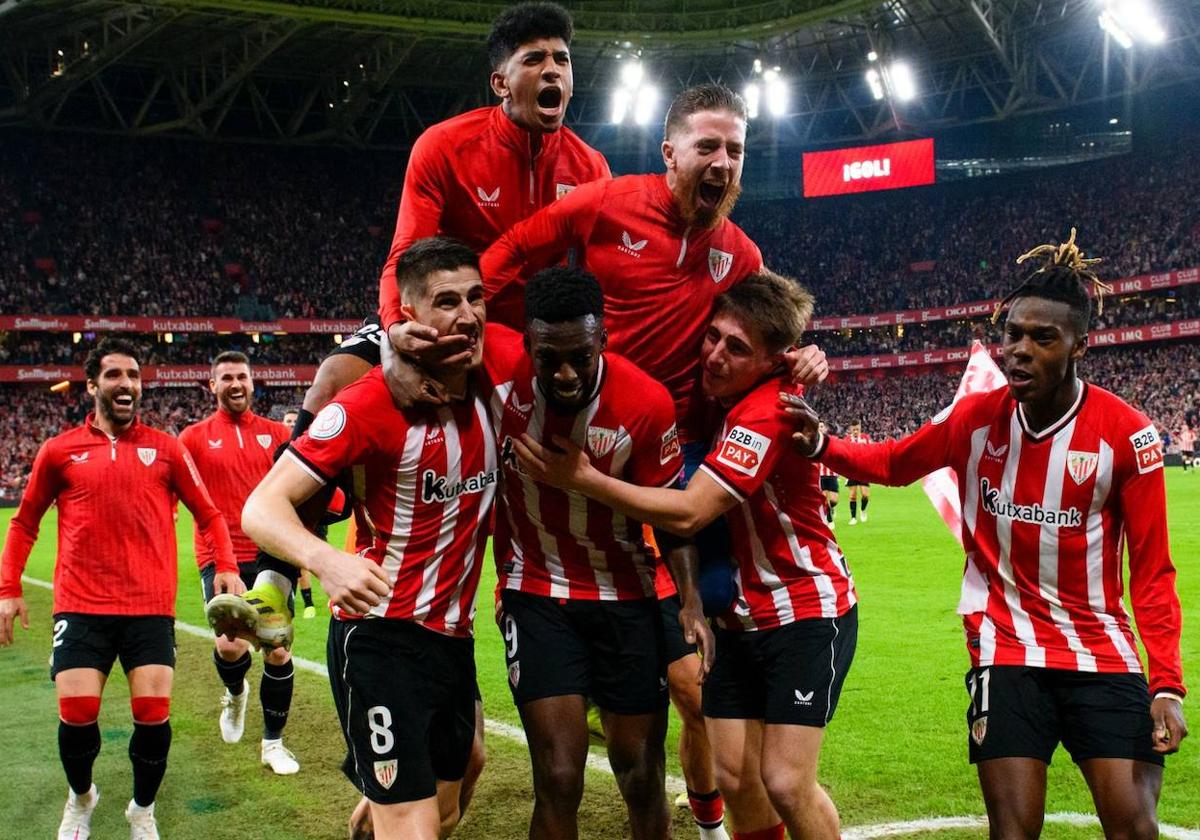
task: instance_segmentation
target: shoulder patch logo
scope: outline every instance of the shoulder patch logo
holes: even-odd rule
[[[946,406],[930,419],[932,425],[938,425],[945,422],[951,416],[954,407],[954,403]]]
[[[498,185],[491,193],[486,192],[482,187],[476,187],[476,192],[480,206],[494,207],[498,205],[498,201],[501,189]]]
[[[717,461],[747,476],[756,476],[763,459],[770,446],[770,438],[740,426],[735,426],[728,433],[720,445]]]
[[[576,185],[556,183],[556,199],[557,201],[576,189]]]
[[[1134,448],[1135,460],[1139,474],[1146,474],[1162,467],[1164,462],[1163,447],[1155,425],[1151,424],[1128,437]]]
[[[622,243],[617,249],[622,252],[640,259],[640,252],[645,248],[648,243],[648,239],[642,239],[635,242],[628,231],[622,231]]]
[[[732,267],[733,261],[733,254],[714,248],[710,248],[708,259],[708,267],[712,278],[715,283],[720,283],[727,277]]]
[[[318,413],[308,431],[308,435],[313,439],[322,440],[332,439],[341,433],[346,423],[346,416],[344,408],[336,402],[328,404]]]
[[[268,449],[272,442],[272,437],[268,434],[256,434],[256,440],[263,449]]]
[[[614,450],[619,434],[618,430],[601,427],[589,426],[586,433],[587,446],[595,458],[604,458]]]
[[[156,459],[157,452],[157,448],[138,447],[137,452],[139,459],[144,465],[148,467],[152,465]]]
[[[397,759],[382,761],[374,761],[374,773],[377,780],[382,787],[389,790],[396,778],[397,774]]]
[[[1098,464],[1099,454],[1095,452],[1090,452],[1070,450],[1067,457],[1067,470],[1077,485],[1083,485],[1095,472]]]
[[[672,423],[668,430],[661,436],[660,457],[660,465],[665,465],[674,458],[680,457],[681,451],[676,424]]]

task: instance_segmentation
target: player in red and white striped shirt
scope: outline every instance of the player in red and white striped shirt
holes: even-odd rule
[[[838,474],[824,464],[820,464],[818,470],[819,485],[824,499],[824,506],[823,511],[825,519],[831,529],[835,526],[834,512],[839,500],[839,493]],[[825,425],[822,421],[820,431],[825,432]]]
[[[869,482],[847,477],[846,486],[848,491],[850,516],[847,524],[854,525],[859,521],[866,523],[868,519],[867,508],[869,504],[870,488]],[[861,422],[854,422],[849,427],[847,437],[848,442],[859,444],[872,442],[870,437],[862,432]],[[859,509],[859,502],[861,496],[861,513]]]
[[[396,263],[405,316],[447,334],[465,334],[474,353],[468,363],[432,371],[453,397],[449,405],[396,409],[379,367],[345,389],[322,410],[246,501],[242,526],[265,551],[318,574],[334,606],[328,650],[330,678],[349,751],[343,770],[369,801],[375,836],[433,840],[458,820],[459,792],[475,730],[475,673],[472,632],[475,598],[499,470],[495,437],[484,399],[473,391],[469,370],[479,365],[484,343],[483,289],[476,255],[462,243],[438,237],[414,243]],[[358,501],[359,555],[340,552],[304,528],[295,509],[341,471],[350,470]]]
[[[812,310],[812,298],[789,279],[765,272],[748,278],[719,297],[700,352],[703,392],[726,412],[719,421],[717,443],[684,491],[632,485],[594,468],[584,452],[556,439],[566,454],[556,454],[526,436],[518,447],[524,466],[541,479],[575,489],[619,511],[667,531],[686,536],[724,515],[732,533],[737,595],[731,607],[718,618],[717,653],[704,688],[703,706],[717,767],[717,779],[739,836],[782,838],[785,826],[794,838],[837,839],[839,822],[835,807],[815,779],[821,744],[854,652],[857,633],[856,594],[846,562],[822,515],[816,465],[792,452],[790,423],[777,406],[779,390],[791,388],[783,353],[799,339]]]
[[[524,287],[525,336],[498,325],[489,326],[485,364],[493,386],[492,413],[503,454],[504,490],[498,511],[494,552],[498,564],[509,683],[529,740],[535,795],[530,836],[577,836],[577,810],[583,785],[588,731],[585,700],[591,698],[601,710],[610,760],[628,809],[633,838],[664,837],[669,831],[669,815],[663,782],[668,694],[662,623],[654,585],[656,557],[643,540],[641,524],[598,502],[535,480],[518,465],[513,442],[526,435],[547,444],[560,437],[586,449],[600,471],[652,486],[676,485],[683,467],[672,399],[667,389],[621,356],[606,352],[604,295],[595,277],[578,268],[551,268],[538,272]],[[695,584],[695,551],[689,544],[666,547],[667,561],[679,583],[683,604],[679,621],[686,635],[711,652],[712,641]]]
[[[1187,732],[1181,708],[1184,689],[1180,651],[1180,607],[1168,544],[1162,444],[1152,422],[1113,394],[1078,379],[1075,366],[1084,353],[1091,306],[1085,283],[1098,282],[1072,241],[1068,244],[1038,248],[1027,256],[1046,260],[1012,296],[1005,328],[1004,358],[1009,387],[960,399],[907,439],[879,444],[857,445],[815,434],[816,418],[796,408],[820,458],[844,475],[901,486],[946,465],[958,473],[966,560],[960,605],[972,666],[968,674],[970,757],[977,767],[994,837],[1036,837],[1042,825],[1048,763],[1060,740],[1087,778],[1108,837],[1157,838],[1156,807],[1162,779],[1163,754],[1174,752]],[[1136,641],[1123,603],[1122,544],[1128,545],[1130,597],[1149,664],[1149,686],[1143,676]]]
[[[127,675],[134,726],[128,750],[133,768],[133,798],[125,811],[135,837],[157,837],[153,804],[166,769],[171,737],[169,714],[175,662],[174,611],[177,587],[177,548],[173,516],[176,497],[192,512],[215,565],[214,587],[219,591],[241,592],[227,526],[211,499],[186,450],[174,437],[143,425],[137,416],[142,390],[136,347],[124,340],[104,339],[89,353],[84,366],[95,409],[84,425],[47,440],[39,451],[17,515],[13,518],[0,561],[0,646],[12,643],[15,616],[29,629],[20,577],[37,537],[40,520],[52,503],[58,504],[58,551],[54,577],[54,636],[51,669],[60,708],[59,751],[70,789],[58,837],[88,838],[91,816],[100,796],[92,782],[93,764],[102,744],[98,720],[102,692],[113,663],[119,658]]]

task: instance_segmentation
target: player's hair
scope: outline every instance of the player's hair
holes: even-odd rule
[[[1037,260],[1040,264],[1022,283],[997,304],[992,317],[993,324],[1005,306],[1022,297],[1035,297],[1066,303],[1070,308],[1073,325],[1080,336],[1088,331],[1092,310],[1092,303],[1088,293],[1089,286],[1096,295],[1098,312],[1103,312],[1103,296],[1113,291],[1112,286],[1101,281],[1091,266],[1101,262],[1101,258],[1085,258],[1084,253],[1076,244],[1076,229],[1072,227],[1069,239],[1063,243],[1051,243],[1037,246],[1019,257],[1016,263],[1021,264],[1028,260]]]
[[[688,117],[695,113],[707,111],[725,111],[730,113],[744,121],[749,121],[749,112],[746,103],[741,96],[726,86],[715,83],[704,83],[683,90],[674,98],[667,112],[664,124],[664,137],[668,138],[685,123]]]
[[[426,281],[429,275],[439,271],[453,271],[466,266],[479,271],[479,257],[473,250],[458,240],[447,237],[430,237],[415,241],[398,259],[396,265],[396,277],[400,293],[418,297],[424,294]]]
[[[603,320],[604,310],[603,292],[596,277],[584,269],[561,266],[556,266],[539,271],[526,284],[524,296],[526,321],[540,320],[546,323],[560,323],[592,315],[599,321]]]
[[[106,337],[90,350],[85,360],[84,367],[86,379],[93,381],[97,380],[100,372],[102,359],[108,355],[117,354],[125,355],[133,358],[140,368],[141,362],[139,351],[133,343],[122,338]]]
[[[211,368],[214,380],[216,369],[220,364],[225,363],[246,364],[249,368],[250,362],[249,357],[245,354],[239,351],[233,350],[229,350],[219,353],[212,361]]]
[[[560,38],[569,46],[575,33],[570,13],[555,2],[527,2],[511,6],[502,12],[494,19],[492,29],[487,40],[488,59],[493,70],[500,68],[522,45],[541,38]]]
[[[780,275],[764,268],[735,285],[716,299],[714,313],[728,313],[739,319],[744,325],[758,332],[766,344],[768,353],[780,352],[798,343],[812,315],[815,300],[812,294],[794,279]]]

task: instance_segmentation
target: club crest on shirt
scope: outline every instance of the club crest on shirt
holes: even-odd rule
[[[256,440],[263,449],[268,449],[272,442],[272,437],[268,434],[256,434]]]
[[[1081,485],[1089,479],[1096,471],[1099,457],[1098,453],[1070,450],[1067,457],[1067,470],[1077,485]]]
[[[396,779],[397,773],[397,759],[374,762],[374,771],[376,779],[383,788],[389,789]]]
[[[986,737],[987,731],[987,715],[983,715],[972,723],[970,731],[972,739],[977,746],[981,746]]]
[[[708,259],[708,267],[712,278],[715,283],[719,283],[726,278],[729,273],[733,263],[733,254],[714,248],[710,248]]]
[[[576,189],[576,185],[565,184],[561,183],[556,183],[556,200],[562,199],[562,198]]]
[[[156,459],[157,452],[157,448],[149,448],[139,447],[137,450],[137,454],[141,462],[148,467],[152,465]]]
[[[614,450],[619,434],[618,430],[595,426],[588,426],[586,434],[587,446],[595,458],[603,458]]]

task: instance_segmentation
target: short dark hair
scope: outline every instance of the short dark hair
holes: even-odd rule
[[[430,237],[414,242],[398,259],[396,265],[396,278],[401,296],[406,292],[419,296],[424,293],[426,280],[430,274],[439,271],[452,271],[466,266],[479,271],[479,257],[473,250],[458,240],[447,237]]]
[[[511,6],[494,18],[492,30],[487,40],[488,59],[493,70],[497,69],[506,62],[519,47],[538,38],[561,38],[569,47],[574,33],[573,23],[570,13],[556,2],[527,2]]]
[[[715,83],[704,83],[683,90],[674,98],[667,112],[664,125],[664,137],[669,138],[675,130],[681,127],[690,115],[704,111],[726,111],[747,122],[749,118],[748,107],[741,96],[726,86]]]
[[[230,363],[250,365],[249,357],[244,353],[234,350],[228,350],[220,353],[212,360],[211,369],[215,379],[216,368],[223,363]]]
[[[541,270],[532,277],[525,286],[525,312],[526,322],[538,320],[548,323],[560,323],[592,315],[599,321],[603,321],[604,309],[603,293],[596,277],[584,269],[561,266],[556,266]]]
[[[814,296],[792,278],[782,276],[764,268],[733,286],[717,298],[714,305],[714,314],[728,312],[759,333],[766,344],[768,353],[780,352],[798,343],[812,315],[814,303]]]
[[[1112,290],[1102,282],[1091,266],[1102,261],[1098,258],[1086,259],[1083,251],[1075,244],[1076,230],[1072,227],[1070,237],[1065,243],[1052,243],[1036,247],[1018,258],[1018,263],[1036,259],[1040,264],[1024,281],[998,304],[993,317],[994,322],[1004,306],[1024,297],[1035,297],[1067,304],[1070,310],[1072,326],[1080,337],[1088,332],[1092,313],[1092,300],[1088,293],[1089,287],[1094,288],[1102,306],[1103,294]]]
[[[104,357],[115,354],[125,355],[133,358],[140,368],[141,361],[138,349],[132,342],[122,338],[106,337],[90,350],[85,360],[84,367],[86,380],[97,381],[101,368],[101,363]]]

